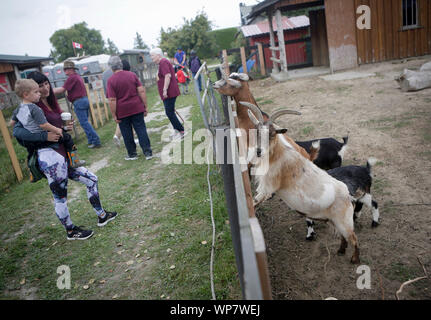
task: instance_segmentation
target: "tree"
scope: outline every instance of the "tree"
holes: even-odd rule
[[[107,41],[107,46],[105,50],[106,54],[113,55],[118,55],[119,53],[119,51],[117,47],[114,43],[113,41],[108,38]]]
[[[72,44],[72,42],[80,43],[83,47],[82,51],[89,55],[97,55],[105,52],[104,48],[105,44],[100,31],[93,29],[89,29],[86,22],[81,22],[67,29],[61,29],[56,31],[49,39],[53,47],[51,51],[51,57],[53,57],[56,62],[60,62],[74,56],[74,50]]]
[[[141,36],[137,31],[136,33],[136,38],[134,40],[134,48],[137,49],[149,49],[148,45],[144,42]]]
[[[203,10],[196,15],[195,19],[187,20],[184,17],[184,23],[180,28],[176,29],[169,28],[165,31],[162,27],[159,42],[162,50],[167,51],[170,56],[173,56],[178,46],[181,46],[185,52],[189,52],[193,49],[196,51],[199,57],[204,58],[209,57],[215,54],[216,48],[214,36],[209,33],[212,29],[212,24],[208,19],[207,15]]]

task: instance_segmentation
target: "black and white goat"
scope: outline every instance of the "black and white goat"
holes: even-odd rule
[[[361,211],[363,204],[370,208],[372,212],[372,227],[377,227],[379,224],[379,214],[378,203],[374,201],[371,194],[372,178],[372,167],[377,161],[373,158],[369,158],[365,166],[359,166],[351,165],[328,170],[327,173],[336,179],[344,183],[347,187],[352,198],[354,206],[354,218],[355,220],[360,217]],[[307,218],[307,240],[313,240],[316,235],[313,228],[314,222]]]
[[[340,142],[332,138],[328,138],[318,139],[307,141],[294,141],[308,152],[310,152],[313,143],[320,141],[320,150],[316,159],[312,160],[320,169],[328,170],[340,167],[342,163],[346,149],[347,149],[348,137],[343,137],[343,143]]]

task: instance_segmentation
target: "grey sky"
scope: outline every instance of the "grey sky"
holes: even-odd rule
[[[90,28],[100,30],[104,40],[111,38],[120,50],[133,48],[136,31],[140,33],[145,43],[149,45],[157,45],[160,34],[160,29],[174,28],[180,26],[183,21],[183,17],[189,20],[195,17],[198,12],[203,9],[214,24],[216,29],[239,26],[240,22],[239,2],[249,5],[258,4],[257,0],[163,0],[126,0],[122,1],[112,0],[76,0],[72,1],[26,0],[2,0],[0,15],[0,54],[11,54],[37,56],[48,56],[52,47],[49,39],[56,30],[69,27],[74,24],[85,21]]]

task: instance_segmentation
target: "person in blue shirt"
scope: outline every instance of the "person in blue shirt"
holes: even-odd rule
[[[182,47],[178,47],[174,57],[175,59],[175,64],[183,66],[185,66],[186,62],[186,55],[184,51],[182,51]]]

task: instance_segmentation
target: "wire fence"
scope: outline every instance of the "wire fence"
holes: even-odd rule
[[[205,62],[194,78],[195,93],[199,104],[205,126],[213,134],[213,153],[222,172],[227,211],[228,212],[232,238],[243,298],[249,300],[271,299],[271,292],[263,234],[257,219],[254,215],[254,209],[250,208],[251,190],[247,167],[240,164],[241,145],[238,144],[237,133],[238,124],[235,111],[227,97],[216,95],[211,80],[215,72],[220,79],[221,74],[217,69],[210,71]],[[199,89],[199,81],[201,81],[202,92]]]

